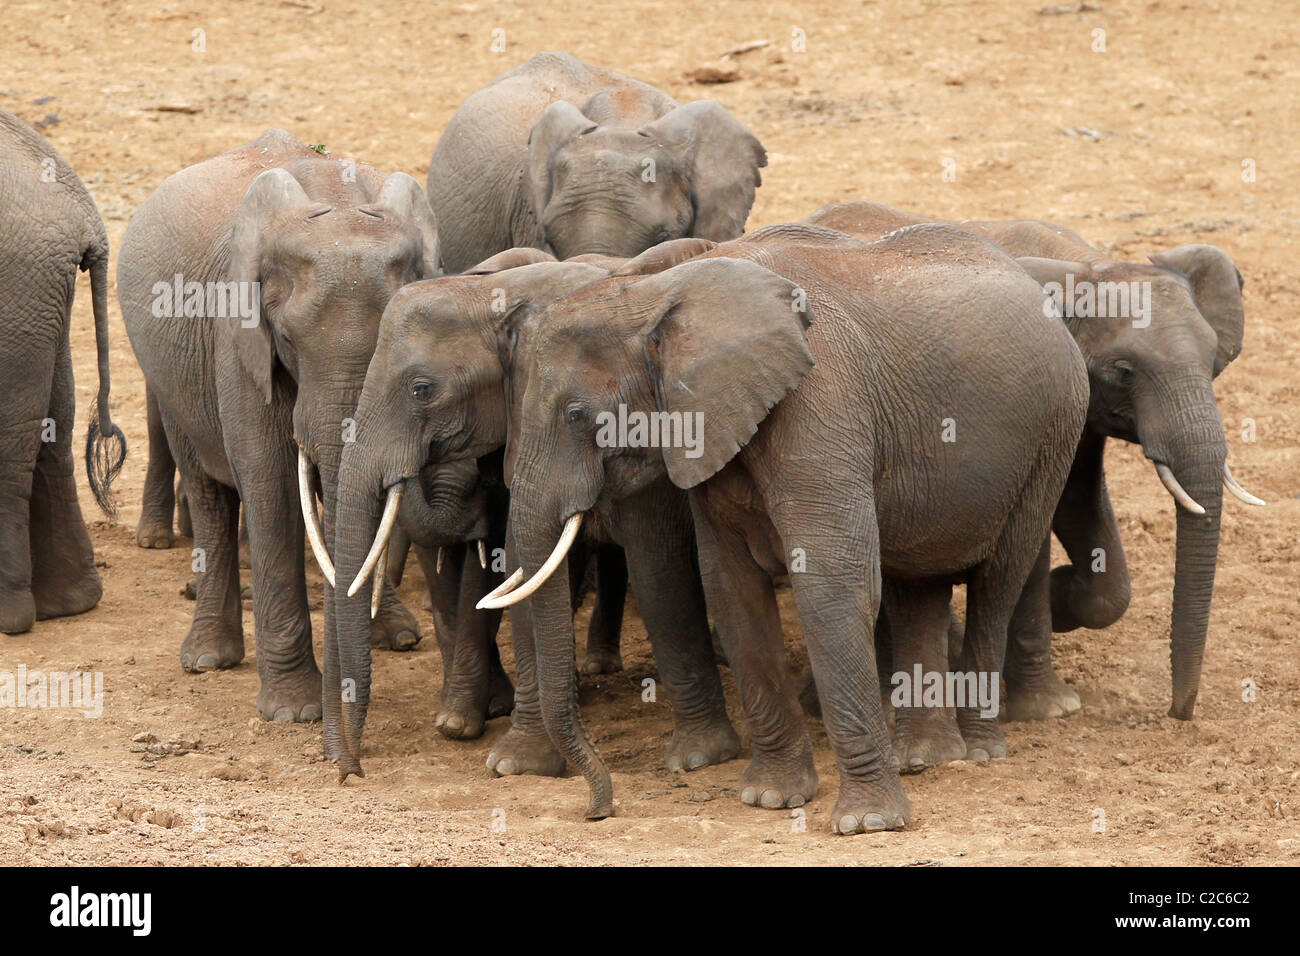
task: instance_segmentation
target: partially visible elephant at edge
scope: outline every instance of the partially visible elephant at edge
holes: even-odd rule
[[[102,219],[79,177],[48,141],[20,119],[0,109],[0,379],[6,390],[0,409],[0,632],[11,634],[28,631],[36,620],[81,613],[96,606],[102,594],[102,584],[78,500],[72,446],[75,411],[75,395],[69,337],[77,271],[90,273],[100,389],[86,439],[86,467],[89,484],[98,504],[111,518],[115,512],[110,483],[119,472],[126,453],[125,437],[111,419],[108,324],[108,243]]]
[[[329,159],[278,129],[169,177],[147,198],[126,229],[118,264],[118,292],[125,324],[189,499],[199,567],[193,624],[181,647],[181,665],[191,672],[236,666],[244,657],[237,540],[241,506],[247,519],[261,688],[257,704],[264,719],[307,721],[321,716],[322,676],[314,659],[305,579],[304,514],[317,540],[313,548],[325,574],[327,623],[332,568],[323,543],[333,538],[337,470],[384,306],[401,285],[436,273],[437,237],[431,213],[419,184],[403,173],[385,175],[365,164]],[[400,650],[419,641],[418,624],[388,586],[370,638]],[[325,681],[338,688],[335,647],[325,642]],[[317,529],[315,496],[320,495],[323,530]]]
[[[742,235],[767,158],[761,143],[718,102],[707,100],[682,105],[651,86],[618,73],[590,66],[566,53],[540,53],[469,97],[454,115],[439,140],[429,166],[426,189],[439,226],[441,263],[445,272],[459,272],[511,247],[535,247],[565,260],[587,253],[630,258],[664,241],[690,236],[721,241]]]
[[[1104,474],[1104,448],[1109,437],[1139,444],[1178,504],[1176,557],[1170,643],[1172,671],[1171,718],[1192,719],[1199,686],[1216,570],[1223,486],[1250,504],[1264,504],[1239,487],[1226,464],[1227,444],[1211,383],[1241,351],[1244,328],[1241,273],[1226,254],[1214,246],[1193,243],[1150,255],[1150,264],[1113,260],[1061,225],[1032,220],[968,221],[948,223],[988,238],[1013,255],[1043,285],[1103,288],[1102,283],[1140,283],[1150,289],[1150,315],[1066,315],[1066,321],[1088,364],[1091,392],[1088,420],[1052,528],[1067,551],[1071,563],[1050,569],[1050,539],[1044,545],[1009,640],[1006,673],[1008,718],[1030,719],[1067,715],[1080,709],[1078,694],[1059,679],[1051,665],[1051,640],[1030,639],[1023,625],[1034,617],[1033,605],[1049,603],[1053,631],[1107,627],[1122,616],[1130,601],[1130,577]],[[810,222],[869,239],[915,223],[940,221],[864,201],[829,205],[808,218]],[[1105,556],[1104,570],[1097,570],[1098,548]]]
[[[590,788],[589,818],[612,813],[611,779],[577,712],[572,645],[560,572],[573,530],[666,476],[689,494],[705,591],[748,721],[754,755],[738,786],[742,802],[771,809],[801,806],[818,792],[811,744],[789,669],[772,579],[788,573],[841,780],[831,828],[841,834],[903,827],[910,816],[883,718],[872,636],[884,577],[909,583],[893,596],[914,653],[947,647],[947,606],[954,583],[967,583],[969,624],[963,669],[998,679],[1011,612],[1048,529],[1086,415],[1087,377],[1079,351],[1060,321],[1045,314],[1043,292],[1015,261],[988,241],[944,226],[920,226],[870,245],[828,229],[798,224],[765,228],[654,275],[614,277],[585,285],[526,319],[534,341],[507,374],[519,406],[509,422],[510,539],[527,584],[487,602],[499,606],[514,599],[533,628],[542,720],[557,749],[584,772]],[[609,442],[601,430],[622,413],[701,422],[702,444]],[[932,720],[900,724],[899,732],[916,738],[957,729],[971,756],[1006,753],[996,718],[967,703],[949,729]],[[984,347],[990,333],[1006,345],[993,355]]]

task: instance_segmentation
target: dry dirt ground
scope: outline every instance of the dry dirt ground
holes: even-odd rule
[[[623,674],[583,681],[584,715],[614,773],[619,814],[601,823],[582,823],[583,779],[493,778],[482,762],[504,719],[474,743],[447,742],[432,727],[441,669],[428,612],[419,611],[426,640],[411,654],[378,653],[364,779],[344,786],[320,756],[319,726],[265,724],[255,715],[256,663],[198,677],[181,673],[177,654],[193,606],[177,594],[189,577],[189,541],[170,551],[139,551],[132,538],[147,455],[143,383],[113,301],[113,401],[133,448],[118,487],[125,509],[115,525],[88,509],[106,593],[95,611],[0,640],[0,668],[102,670],[107,698],[102,719],[20,708],[0,712],[0,863],[285,864],[289,863],[1300,864],[1300,698],[1296,598],[1300,575],[1300,395],[1296,338],[1300,220],[1297,102],[1300,21],[1292,0],[1091,1],[1101,10],[1038,12],[1044,1],[608,3],[582,1],[421,4],[403,0],[198,2],[6,2],[0,42],[0,106],[36,123],[80,172],[102,210],[115,251],[130,214],[168,173],[282,125],[307,142],[423,178],[431,151],[456,105],[488,80],[540,50],[561,49],[649,80],[681,100],[717,97],[764,140],[770,160],[750,226],[801,218],[826,202],[867,197],[936,216],[1053,218],[1127,258],[1194,240],[1223,246],[1246,276],[1246,349],[1216,384],[1236,476],[1270,505],[1257,510],[1227,500],[1209,648],[1195,722],[1169,720],[1168,623],[1172,583],[1173,504],[1135,448],[1111,447],[1111,486],[1133,569],[1134,595],[1128,615],[1110,630],[1058,636],[1058,667],[1083,697],[1084,713],[1066,721],[1008,725],[1009,757],[987,766],[956,764],[906,779],[915,821],[906,832],[840,839],[827,832],[837,781],[820,725],[812,721],[823,785],[801,831],[791,816],[743,807],[736,795],[742,761],[677,777],[662,768],[669,707],[641,702],[640,680],[655,673],[638,619],[632,618]],[[81,280],[73,330],[82,429],[95,387],[89,284]],[[740,78],[726,85],[698,85],[687,72],[752,39],[772,45],[739,56]],[[192,745],[187,754],[141,754],[140,734]],[[418,610],[420,577],[414,566],[402,591]],[[801,645],[786,602],[792,660]],[[1255,701],[1242,700],[1246,678],[1258,687]]]

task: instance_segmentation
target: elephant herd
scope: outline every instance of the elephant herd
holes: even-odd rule
[[[420,625],[394,592],[412,547],[427,581],[444,676],[435,724],[446,738],[475,739],[493,717],[512,717],[486,761],[497,774],[559,775],[572,763],[590,784],[589,819],[614,813],[612,780],[578,713],[574,609],[595,591],[583,671],[616,670],[626,590],[635,598],[674,717],[667,767],[684,772],[738,757],[742,743],[728,716],[719,666],[732,670],[751,753],[738,790],[744,803],[774,809],[802,806],[819,788],[804,710],[820,714],[840,775],[831,828],[843,834],[904,827],[911,815],[899,775],[947,761],[1005,756],[1000,722],[1075,713],[1081,701],[1051,667],[1052,632],[1111,625],[1129,605],[1129,575],[1103,473],[1108,438],[1138,443],[1178,505],[1171,643],[1173,717],[1192,718],[1208,631],[1223,490],[1262,505],[1233,480],[1211,383],[1243,345],[1242,276],[1217,247],[1187,244],[1138,263],[1114,261],[1062,226],[1030,220],[945,222],[862,201],[829,205],[802,221],[744,231],[766,159],[761,142],[716,101],[680,104],[644,82],[545,52],[466,99],[437,143],[426,183],[307,147],[280,129],[167,177],[133,216],[120,245],[116,283],[123,321],[146,382],[149,458],[137,543],[170,548],[175,517],[194,538],[195,610],[179,656],[187,672],[236,667],[245,657],[240,579],[241,516],[247,539],[262,718],[323,723],[323,747],[344,780],[361,768],[374,647],[403,651],[420,641]],[[0,631],[94,607],[102,590],[76,496],[70,430],[74,411],[68,324],[77,268],[91,272],[101,387],[85,450],[90,487],[107,511],[126,447],[109,405],[106,232],[84,187],[55,150],[22,122],[0,111],[0,369],[10,390],[0,421]],[[801,684],[788,667],[775,588],[792,589],[812,679]],[[314,657],[306,571],[309,552],[325,576],[323,662]],[[503,608],[512,608],[513,684],[495,643]],[[966,586],[964,617],[951,609],[954,585]],[[1053,533],[1070,563],[1049,566]]]

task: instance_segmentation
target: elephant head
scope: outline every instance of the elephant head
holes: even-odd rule
[[[766,415],[813,367],[806,339],[807,322],[793,283],[748,260],[705,257],[647,276],[619,276],[589,285],[542,309],[515,311],[503,325],[500,337],[511,408],[505,470],[511,491],[509,532],[521,567],[479,605],[500,608],[520,602],[531,618],[544,723],[553,742],[586,775],[591,791],[590,818],[612,813],[610,777],[577,716],[572,622],[567,588],[566,555],[585,518],[667,474],[678,487],[692,488],[724,467],[751,439]]]
[[[563,259],[590,253],[629,258],[656,244],[686,236],[721,241],[741,236],[761,178],[759,169],[767,164],[762,144],[716,101],[700,101],[678,107],[637,129],[603,124],[596,119],[609,112],[600,107],[600,95],[580,109],[567,101],[556,101],[545,110],[530,132],[524,187],[525,201],[537,228],[536,241]]]
[[[333,584],[333,568],[316,521],[313,486],[320,486],[326,532],[332,525],[338,468],[343,447],[352,436],[351,416],[366,373],[384,306],[405,283],[436,274],[437,243],[432,214],[420,186],[407,174],[394,173],[382,181],[360,170],[350,178],[336,161],[309,159],[289,169],[276,168],[260,174],[247,189],[230,237],[229,278],[256,291],[252,316],[228,325],[238,363],[252,383],[254,399],[269,403],[276,388],[285,387],[293,397],[293,434],[299,448],[300,488],[309,537],[323,571]]]
[[[1241,275],[1227,255],[1213,246],[1194,244],[1151,255],[1152,266],[1109,261],[1097,264],[1025,257],[1018,261],[1056,298],[1085,357],[1091,378],[1090,429],[1139,444],[1177,503],[1177,545],[1171,637],[1173,697],[1170,716],[1191,719],[1199,686],[1216,567],[1223,485],[1250,503],[1263,504],[1238,487],[1226,465],[1226,439],[1211,382],[1241,350],[1244,324]]]

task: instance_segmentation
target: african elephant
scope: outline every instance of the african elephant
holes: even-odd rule
[[[19,118],[0,109],[0,380],[7,384],[0,420],[0,632],[12,634],[30,630],[35,620],[82,613],[96,606],[103,589],[78,501],[72,449],[75,397],[69,337],[77,270],[90,273],[100,386],[86,441],[86,474],[97,503],[111,518],[114,510],[110,484],[122,466],[126,451],[124,435],[111,419],[107,293],[108,240],[99,213],[77,174],[45,139]]]
[[[1081,708],[1077,694],[1052,669],[1050,633],[1031,638],[1021,623],[1050,614],[1053,631],[1107,627],[1124,614],[1130,599],[1130,576],[1105,480],[1104,447],[1108,437],[1138,443],[1177,503],[1177,544],[1171,633],[1172,717],[1191,720],[1199,685],[1216,567],[1223,485],[1248,504],[1264,504],[1238,486],[1226,464],[1227,445],[1211,382],[1241,352],[1244,324],[1241,275],[1227,255],[1213,246],[1192,244],[1149,255],[1150,265],[1111,260],[1066,227],[1032,220],[964,221],[952,224],[989,238],[1010,253],[1058,299],[1063,299],[1065,319],[1088,364],[1091,392],[1088,420],[1052,528],[1066,550],[1071,563],[1050,569],[1050,541],[1045,541],[1011,630],[1006,671],[1008,718],[1030,719],[1067,715]],[[936,221],[868,201],[828,205],[806,221],[869,238],[915,223]]]
[[[366,164],[329,159],[280,130],[270,130],[254,141],[171,175],[151,194],[127,226],[118,263],[119,298],[128,335],[157,405],[169,450],[181,473],[194,526],[197,593],[193,623],[180,651],[183,668],[194,671],[236,666],[244,655],[237,549],[238,517],[241,504],[247,520],[261,688],[257,704],[264,719],[312,720],[321,714],[321,676],[313,656],[305,580],[304,525],[328,583],[334,572],[323,542],[332,538],[337,469],[384,306],[399,286],[436,272],[436,230],[420,186],[406,174],[384,175]],[[371,638],[386,646],[409,647],[418,640],[418,624],[388,587]],[[318,528],[314,498],[321,494],[324,532]],[[326,642],[325,670],[329,675],[333,648]]]
[[[369,648],[364,636],[368,596],[387,531],[406,500],[400,489],[427,464],[498,458],[507,439],[507,421],[518,419],[510,403],[523,402],[523,392],[510,383],[504,370],[529,354],[536,334],[530,319],[549,300],[609,274],[608,268],[580,262],[535,262],[489,274],[483,272],[533,258],[525,255],[498,257],[467,274],[417,283],[404,288],[388,305],[357,412],[358,438],[343,454],[335,548],[340,587],[335,593],[334,623],[345,677],[356,690],[355,701],[342,701],[343,722],[336,727],[327,720],[326,731],[338,735],[340,778],[360,771],[360,745],[369,697]],[[669,769],[686,770],[729,759],[740,750],[728,718],[713,656],[686,498],[662,480],[646,483],[623,500],[599,511],[574,550],[614,542],[625,551],[627,570],[673,710],[674,732],[666,755]],[[560,774],[572,752],[553,743],[552,720],[543,721],[533,649],[533,622],[525,612],[512,617],[512,633],[518,683],[510,732],[495,744],[487,762],[498,774]],[[545,627],[559,629],[568,645],[567,666],[574,670],[572,603],[582,561],[576,558],[555,614]],[[662,268],[708,244],[693,240],[654,249],[630,263],[606,263],[633,270]],[[508,483],[515,458],[507,445],[503,474]],[[606,574],[601,566],[598,609],[605,600]],[[490,608],[478,616],[498,620],[500,611]],[[462,686],[453,693],[470,696],[474,686]]]
[[[507,469],[513,459],[509,534],[528,584],[486,602],[495,606],[526,595],[535,635],[542,715],[556,745],[588,776],[592,817],[611,813],[609,776],[576,714],[570,637],[562,625],[563,592],[544,577],[562,564],[572,529],[666,476],[689,494],[707,598],[750,723],[754,758],[741,779],[741,800],[768,808],[800,806],[818,790],[811,746],[789,674],[772,579],[788,572],[841,781],[832,828],[841,833],[902,827],[910,816],[883,718],[871,635],[884,576],[909,583],[892,596],[919,646],[946,645],[948,603],[953,583],[967,583],[969,619],[964,670],[997,681],[1011,612],[1046,532],[1086,415],[1087,375],[1077,348],[1059,321],[1045,316],[1043,292],[1014,260],[985,240],[942,226],[920,226],[869,245],[831,230],[796,224],[766,228],[649,277],[616,277],[586,285],[530,317],[536,341],[511,370],[511,389],[524,396],[510,423]],[[995,716],[969,705],[956,709],[961,733],[970,751],[1005,751]],[[984,345],[992,327],[1006,348],[991,356]],[[1039,347],[1055,330],[1056,348]]]
[[[451,119],[431,158],[427,190],[440,230],[442,265],[446,273],[457,272],[511,247],[544,248],[564,260],[589,252],[629,258],[663,241],[684,237],[724,240],[741,235],[767,160],[761,143],[715,100],[682,104],[638,80],[588,65],[565,53],[540,53],[469,97]]]

